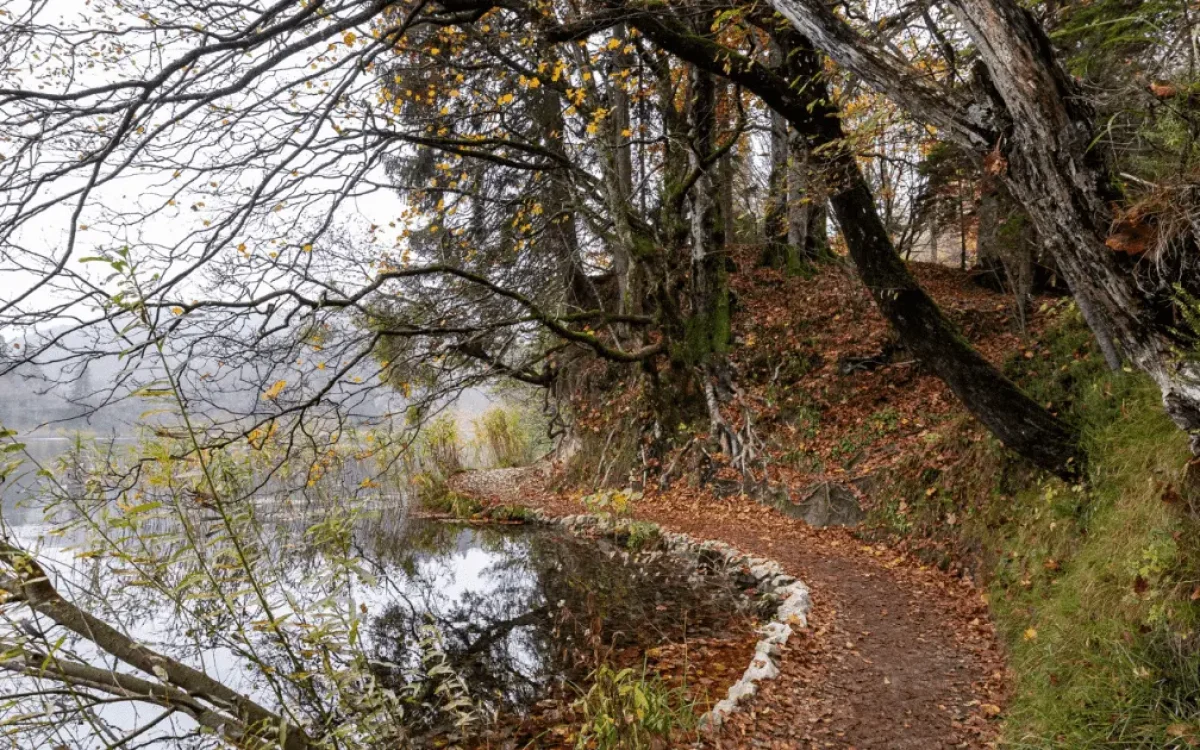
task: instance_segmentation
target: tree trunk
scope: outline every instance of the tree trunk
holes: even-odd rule
[[[1090,148],[1096,134],[1092,115],[1072,79],[1057,62],[1048,37],[1032,15],[1013,0],[948,0],[948,4],[973,42],[979,58],[974,92],[943,87],[907,64],[903,59],[855,31],[828,6],[814,0],[770,0],[771,5],[840,65],[926,122],[934,124],[946,138],[982,154],[988,153],[992,168],[1002,172],[1013,195],[1025,205],[1041,236],[1054,253],[1057,268],[1071,288],[1088,323],[1104,348],[1110,342],[1160,387],[1166,412],[1189,436],[1193,453],[1200,456],[1200,363],[1178,358],[1173,334],[1155,323],[1152,309],[1130,274],[1122,272],[1105,242],[1111,217],[1107,167],[1100,150]]]
[[[804,138],[793,130],[789,137],[788,202],[788,236],[786,266],[790,273],[800,273],[806,265],[830,256],[827,232],[827,192],[818,170],[814,165]]]
[[[787,120],[777,112],[770,112],[770,167],[768,179],[765,218],[763,264],[772,267],[781,267],[786,264],[789,245],[793,237],[790,225],[791,214],[789,207],[791,183],[789,165],[790,149]],[[770,62],[775,69],[781,67],[786,53],[777,39],[771,39],[770,44]]]
[[[567,312],[573,312],[612,308],[613,300],[603,300],[593,279],[588,276],[579,245],[574,206],[571,201],[573,193],[565,175],[550,172],[541,189],[540,201],[547,217],[545,245],[554,256],[560,270],[566,292],[565,305]],[[561,94],[546,87],[542,89],[538,100],[537,117],[545,132],[545,147],[555,153],[564,154],[563,136],[565,127]]]
[[[612,257],[612,272],[615,278],[617,291],[616,312],[620,314],[640,313],[640,296],[634,284],[636,234],[630,218],[632,189],[632,154],[628,139],[624,134],[631,124],[630,102],[622,79],[614,77],[607,80],[608,94],[612,105],[610,115],[606,124],[603,144],[604,164],[604,197],[612,218],[615,241],[608,244]],[[614,35],[621,45],[615,62],[626,69],[634,64],[631,56],[623,51],[628,29],[623,25],[614,27]],[[574,54],[582,54],[576,49],[571,49]]]
[[[13,572],[11,576],[0,572],[0,584],[31,609],[93,644],[96,648],[128,666],[159,679],[161,683],[149,683],[150,698],[160,698],[165,705],[183,710],[199,719],[205,715],[207,724],[216,731],[242,734],[247,746],[255,746],[251,739],[276,744],[284,750],[306,750],[312,746],[311,740],[301,728],[289,725],[286,719],[201,671],[152,649],[64,599],[52,583],[46,571],[27,552],[0,539],[0,561]],[[54,670],[57,659],[51,659],[42,667],[48,667],[47,676],[71,684],[87,684],[94,679],[85,664],[68,659],[62,662],[63,670]],[[128,692],[143,683],[137,685],[114,683],[114,692]],[[118,671],[96,669],[97,676],[107,674],[119,676]],[[70,664],[79,667],[73,676],[67,668]],[[178,690],[179,702],[170,700]],[[159,692],[159,685],[172,692]]]
[[[651,39],[678,56],[713,73],[726,75],[758,95],[768,106],[784,115],[806,140],[813,154],[819,154],[830,183],[831,203],[860,276],[878,306],[899,335],[903,344],[943,379],[968,410],[1011,449],[1045,469],[1067,479],[1078,477],[1081,458],[1075,436],[1063,423],[1023,393],[971,347],[917,283],[893,247],[859,167],[844,138],[838,113],[832,107],[818,58],[804,40],[797,43],[794,57],[804,68],[803,86],[794,87],[769,71],[711,42],[681,33],[660,19],[641,19],[637,25]]]
[[[720,204],[719,205],[719,218],[723,244],[727,248],[736,241],[737,229],[734,195],[735,156],[732,149],[725,151],[720,158],[718,171]]]
[[[720,213],[720,194],[714,159],[717,149],[717,88],[714,76],[694,65],[690,72],[689,121],[691,129],[689,163],[694,179],[688,194],[691,248],[690,313],[686,337],[691,361],[698,362],[727,352],[731,333],[728,284],[727,253]]]
[[[1007,278],[1002,255],[1002,228],[1005,223],[1005,206],[997,189],[985,187],[981,197],[978,215],[977,250],[973,274],[977,284],[998,292],[1007,292],[1011,287],[1011,281]]]
[[[777,158],[786,171],[783,177],[783,199],[786,212],[786,230],[768,238],[783,255],[782,265],[791,274],[801,273],[805,267],[828,255],[826,192],[818,173],[814,168],[805,139],[789,126],[787,118],[772,109],[772,147],[773,169]],[[804,79],[803,55],[797,56],[795,46],[799,40],[796,35],[785,30],[772,35],[772,43],[779,51],[776,69],[785,80],[794,82]]]
[[[958,398],[1003,444],[1042,467],[1068,479],[1077,477],[1081,466],[1075,437],[1060,421],[1018,389],[977,352],[944,316],[931,298],[920,287],[894,249],[875,208],[872,195],[851,154],[843,154],[830,165],[840,170],[844,182],[830,199],[854,263],[882,313],[896,330],[903,344],[944,380]]]
[[[808,183],[809,169],[808,149],[802,137],[793,130],[788,135],[788,168],[787,181],[788,229],[788,244],[793,248],[806,249],[809,245],[810,228],[812,228],[815,203],[811,196]],[[786,123],[786,119],[774,112],[772,116],[777,116]]]
[[[1051,243],[1060,272],[1069,284],[1098,340],[1114,340],[1127,357],[1159,385],[1167,414],[1190,436],[1192,452],[1200,455],[1200,365],[1177,358],[1173,336],[1156,325],[1132,275],[1121,270],[1105,241],[1112,215],[1105,189],[1108,167],[1099,151],[1090,148],[1095,132],[1092,112],[1086,108],[1073,80],[1057,62],[1050,41],[1036,20],[1013,0],[950,0],[949,5],[974,41],[988,76],[989,89],[1005,113],[1008,126],[1001,145],[1007,168],[1004,173],[1009,188],[1028,210],[1044,240]]]

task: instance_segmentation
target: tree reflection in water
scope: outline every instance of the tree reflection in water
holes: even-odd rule
[[[519,526],[471,526],[433,522],[415,522],[398,537],[397,529],[378,524],[362,531],[365,556],[379,566],[381,584],[392,596],[372,623],[372,637],[381,677],[395,688],[433,689],[410,684],[419,669],[428,624],[438,630],[447,662],[468,686],[473,700],[488,711],[521,713],[568,682],[577,682],[610,654],[723,633],[735,621],[744,621],[750,604],[729,578],[704,572],[678,560],[653,554],[635,560],[604,540],[581,540],[557,530]],[[443,719],[432,709],[412,719],[429,727]]]
[[[605,540],[582,540],[553,528],[497,525],[477,526],[412,519],[404,506],[343,516],[329,508],[296,509],[270,506],[243,539],[243,551],[267,597],[287,619],[287,626],[270,629],[251,599],[235,595],[246,589],[244,568],[213,564],[211,596],[175,601],[161,595],[195,572],[193,558],[154,570],[163,586],[130,585],[129,558],[146,548],[159,560],[172,560],[181,543],[181,523],[164,517],[112,528],[112,544],[128,551],[127,559],[85,553],[89,538],[80,529],[64,535],[46,533],[50,526],[31,524],[12,527],[12,537],[38,549],[59,583],[83,609],[102,614],[133,638],[276,711],[282,705],[324,740],[342,732],[363,738],[369,747],[421,746],[452,736],[469,739],[491,734],[485,720],[490,714],[522,719],[544,711],[543,699],[561,697],[563,685],[582,680],[601,661],[639,663],[643,649],[705,638],[747,635],[750,604],[729,577],[705,573],[692,564],[655,553],[634,560]],[[78,662],[118,667],[85,639],[48,628],[44,639]],[[212,740],[181,721],[146,735],[176,747],[209,747]],[[94,720],[108,723],[119,733],[131,731],[145,718],[120,702],[96,709]],[[464,726],[462,712],[447,708],[461,698],[474,720]],[[0,694],[14,695],[24,683],[10,680],[0,684]],[[205,552],[216,564],[228,559],[216,545]],[[440,676],[429,669],[432,639],[437,653]],[[195,534],[201,537],[204,508],[188,509],[197,515]],[[447,680],[466,686],[461,693],[446,695]],[[80,740],[80,748],[103,747],[107,740]],[[89,727],[77,721],[73,736],[86,737]],[[165,739],[174,731],[188,740]],[[513,726],[501,720],[496,731]]]

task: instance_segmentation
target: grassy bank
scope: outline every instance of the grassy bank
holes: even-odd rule
[[[1200,594],[1200,504],[1183,489],[1183,472],[1188,456],[1185,439],[1163,413],[1156,390],[1140,376],[1106,371],[1077,315],[1068,311],[1041,342],[1009,364],[1010,373],[1041,401],[1051,404],[1080,429],[1089,460],[1088,486],[1071,486],[1035,475],[1010,460],[994,443],[963,423],[951,427],[894,473],[886,498],[873,515],[876,531],[909,539],[936,564],[964,561],[986,582],[994,619],[1010,649],[1015,691],[1005,716],[1004,746],[1018,748],[1141,747],[1191,747],[1200,745],[1200,640],[1196,633]],[[938,465],[934,456],[957,455],[955,463]]]

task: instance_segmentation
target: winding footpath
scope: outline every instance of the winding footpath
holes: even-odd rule
[[[784,649],[779,678],[761,683],[758,693],[727,719],[720,732],[705,738],[711,748],[871,748],[924,750],[992,747],[1007,683],[1004,659],[980,591],[967,582],[919,565],[883,546],[867,546],[843,529],[815,529],[747,499],[715,499],[699,494],[691,498],[648,498],[637,505],[635,516],[696,538],[722,540],[751,554],[778,561],[788,573],[808,583],[813,603],[807,630],[795,635]],[[470,472],[454,478],[454,489],[483,500],[537,507],[551,514],[579,514],[580,503],[547,490],[548,466]]]

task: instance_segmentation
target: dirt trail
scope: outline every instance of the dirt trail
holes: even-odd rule
[[[813,610],[809,631],[793,638],[785,650],[779,679],[763,683],[759,694],[733,716],[720,736],[709,739],[711,746],[730,748],[874,748],[919,749],[988,747],[994,735],[1005,689],[1004,660],[979,591],[963,581],[923,567],[882,547],[867,547],[843,529],[818,530],[747,500],[718,500],[700,494],[688,499],[650,499],[638,505],[637,516],[700,538],[721,539],[755,555],[773,558],[811,587]],[[531,468],[473,472],[456,477],[455,489],[485,499],[542,507],[552,513],[581,513],[579,504],[546,490],[546,470]]]

